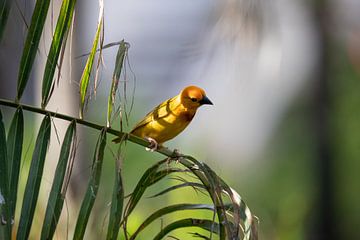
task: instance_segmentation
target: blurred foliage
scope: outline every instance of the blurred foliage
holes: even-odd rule
[[[360,175],[358,174],[360,167],[360,78],[359,73],[356,71],[355,66],[350,63],[348,56],[345,52],[345,46],[336,43],[333,50],[336,58],[333,58],[330,75],[332,80],[330,84],[330,91],[332,102],[330,111],[332,150],[336,160],[335,165],[336,172],[334,177],[336,198],[335,200],[337,204],[336,215],[337,219],[342,219],[338,223],[340,232],[344,239],[356,239],[360,238],[360,234],[357,230],[358,223],[360,222],[360,208],[359,204],[360,198],[360,193],[358,185],[360,181]]]

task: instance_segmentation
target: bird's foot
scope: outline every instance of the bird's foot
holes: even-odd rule
[[[153,152],[158,149],[158,144],[156,140],[150,137],[146,137],[144,139],[146,140],[150,143],[148,147],[144,148],[148,151]]]

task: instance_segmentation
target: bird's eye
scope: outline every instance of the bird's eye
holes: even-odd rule
[[[197,99],[195,98],[191,98],[192,103],[193,102],[197,102]]]

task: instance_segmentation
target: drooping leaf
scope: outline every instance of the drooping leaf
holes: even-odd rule
[[[58,162],[54,176],[54,178],[47,205],[45,216],[41,233],[41,239],[44,240],[48,239],[52,239],[58,222],[59,220],[63,205],[67,188],[67,184],[64,184],[64,180],[67,168],[68,163],[71,156],[71,150],[74,146],[75,137],[76,131],[76,122],[72,121],[67,130],[63,141]]]
[[[218,219],[219,223],[219,236],[221,240],[226,239],[226,231],[225,227],[226,219],[226,212],[222,206],[221,197],[221,189],[219,189],[216,180],[204,165],[204,163],[200,162],[194,158],[190,156],[182,156],[179,160],[179,162],[192,171],[195,176],[197,176],[207,190],[213,203],[216,208],[216,215]]]
[[[118,89],[118,85],[120,78],[121,73],[123,66],[124,61],[128,47],[127,43],[123,40],[120,43],[117,54],[116,59],[115,66],[112,79],[112,82],[109,95],[108,97],[107,118],[107,126],[110,127],[111,125],[111,120],[113,108],[115,102],[117,89]]]
[[[89,84],[90,76],[92,69],[95,56],[97,47],[98,44],[103,23],[103,7],[102,0],[100,0],[100,4],[99,17],[97,26],[97,30],[94,39],[92,49],[88,58],[83,72],[80,81],[80,117],[82,120],[83,116],[87,91]]]
[[[232,206],[232,214],[234,226],[232,233],[233,236],[238,236],[240,231],[240,227],[241,221],[240,223],[241,217],[246,224],[247,219],[245,211],[245,208],[241,208],[242,206],[247,207],[243,201],[242,200],[240,196],[219,177],[218,177],[221,187],[228,197],[230,198]],[[244,233],[250,232],[250,224],[249,226],[245,226]],[[250,233],[248,237],[250,237]]]
[[[228,238],[234,238],[238,237],[238,233],[237,229],[234,230],[232,225],[228,219],[228,216],[226,211],[225,202],[222,196],[223,190],[222,186],[221,185],[221,178],[214,172],[213,171],[207,164],[203,163],[201,164],[203,172],[206,174],[211,186],[211,191],[214,192],[215,196],[216,196],[215,200],[216,200],[215,204],[217,208],[217,213],[220,225],[221,236],[222,235],[223,236],[227,235]],[[238,225],[235,227],[238,228]]]
[[[48,54],[45,68],[44,73],[42,85],[42,108],[45,108],[51,96],[51,90],[54,84],[54,74],[57,64],[62,46],[65,47],[64,40],[66,43],[67,34],[70,28],[74,10],[74,5],[75,7],[76,0],[63,0],[54,34],[51,45],[50,50]]]
[[[7,149],[8,163],[10,190],[9,194],[10,210],[10,214],[13,220],[15,215],[15,210],[17,199],[17,195],[19,175],[21,160],[23,142],[24,128],[23,112],[21,108],[18,108],[15,113],[10,126],[7,139]]]
[[[106,145],[106,131],[104,128],[101,132],[96,145],[93,160],[92,170],[88,185],[80,210],[76,224],[73,240],[78,240],[83,239],[90,214],[97,195],[98,190],[100,181],[102,165],[103,161],[104,154],[104,150]]]
[[[29,173],[25,189],[18,231],[17,234],[17,240],[24,240],[28,239],[33,219],[39,193],[40,185],[42,178],[43,171],[45,160],[46,155],[50,139],[51,127],[51,120],[49,115],[46,115],[42,122],[38,135],[36,140],[35,147],[32,157]]]
[[[0,43],[2,38],[2,37],[5,30],[6,25],[12,1],[10,0],[2,0],[0,4]]]
[[[104,50],[108,48],[110,48],[114,46],[120,45],[122,41],[116,41],[118,42],[113,42],[103,45],[102,50]],[[89,54],[90,56],[90,52],[84,54],[82,54],[78,56],[75,57],[75,59],[77,59],[88,56]],[[95,51],[99,52],[100,50],[100,48],[99,48]]]
[[[214,211],[214,207],[212,205],[204,204],[176,204],[174,205],[168,206],[160,209],[155,212],[148,217],[138,228],[130,238],[129,240],[135,240],[139,233],[149,225],[155,220],[157,219],[161,219],[164,215],[172,213],[177,211],[192,210],[209,210]]]
[[[117,238],[120,227],[121,220],[124,201],[124,189],[122,179],[120,166],[115,167],[115,179],[112,198],[110,213],[108,228],[106,240],[116,240]]]
[[[207,240],[211,240],[211,238],[196,232],[192,233],[189,234],[193,234],[191,235],[195,238],[199,238]]]
[[[9,185],[7,160],[6,139],[5,129],[2,117],[2,114],[0,110],[0,222],[0,236],[4,239],[10,239],[11,233],[11,220],[9,198]]]
[[[124,217],[126,221],[126,216],[129,216],[134,209],[148,187],[149,187],[162,179],[166,176],[172,173],[176,172],[183,171],[182,169],[172,168],[163,169],[159,170],[160,166],[167,162],[168,160],[169,159],[165,159],[157,163],[148,169],[147,170],[143,175],[136,186],[130,198],[125,211],[125,215]]]
[[[243,200],[241,198],[239,194],[233,189],[222,179],[218,176],[216,174],[209,166],[205,165],[208,171],[217,179],[217,183],[219,187],[222,191],[224,193],[228,196],[231,201],[231,210],[233,221],[232,219],[232,224],[226,224],[227,229],[229,237],[232,238],[238,237],[241,231],[243,235],[243,239],[249,240],[252,239],[257,239],[257,235],[256,224],[254,220],[255,219],[250,210]],[[225,212],[228,210],[224,207],[221,208]],[[243,226],[241,226],[241,219],[243,222]]]
[[[60,80],[62,76],[61,70],[64,62],[62,61],[64,61],[66,46],[68,36],[70,36],[70,44],[71,46],[72,35],[73,29],[72,29],[74,22],[74,16],[70,24],[70,26],[64,37],[65,39],[62,43],[58,59],[58,70],[56,78],[56,84],[59,85]],[[54,83],[52,87],[50,92],[50,96],[51,96],[55,86],[55,83]],[[70,57],[69,64],[71,67],[72,65],[72,60]],[[70,45],[70,52],[72,52],[72,49]],[[70,71],[71,73],[71,69],[70,67]],[[55,80],[53,81],[55,82]]]
[[[154,240],[160,240],[164,238],[168,233],[177,229],[191,227],[198,227],[208,231],[211,231],[217,234],[219,234],[219,224],[207,219],[200,219],[188,218],[186,219],[182,219],[174,222],[164,227],[153,239]]]
[[[44,26],[50,2],[49,0],[37,0],[35,6],[30,25],[27,35],[22,55],[20,65],[18,77],[17,90],[17,96],[16,98],[18,102],[20,100],[26,86],[34,61],[37,52],[40,39]]]
[[[184,182],[184,183],[176,185],[169,187],[158,193],[151,196],[149,197],[152,198],[157,197],[170,192],[172,191],[186,187],[191,187],[195,189],[204,189],[204,187],[201,183],[193,182]]]
[[[239,236],[240,224],[240,218],[243,222],[242,231],[243,239],[249,240],[252,239],[257,239],[257,234],[256,225],[254,222],[254,217],[245,203],[235,191],[231,188],[207,165],[198,161],[190,156],[184,156],[178,161],[181,163],[192,171],[206,187],[216,208],[216,214],[219,221],[220,235],[219,233],[220,239],[231,238],[236,238]],[[233,223],[227,218],[228,211],[232,211]],[[224,193],[228,196],[231,202],[230,204],[226,203],[223,197]]]

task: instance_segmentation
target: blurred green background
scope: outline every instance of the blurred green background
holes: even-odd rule
[[[360,5],[357,0],[309,1],[249,1],[241,0],[207,1],[149,1],[105,1],[105,44],[123,39],[130,43],[128,63],[122,79],[127,82],[128,106],[131,102],[132,90],[135,86],[134,107],[124,130],[128,132],[138,120],[159,103],[177,94],[186,85],[195,84],[205,89],[214,106],[201,108],[191,125],[179,136],[166,145],[205,161],[239,193],[259,220],[259,239],[360,239],[357,227],[360,222],[360,193],[358,184],[360,180],[360,80]],[[71,53],[68,45],[61,81],[48,109],[74,116],[78,114],[78,82],[85,59],[76,57],[90,50],[97,20],[97,1],[77,1]],[[35,1],[18,0],[12,7],[4,37],[0,44],[0,98],[14,99],[18,66],[26,29],[22,16],[29,22]],[[56,239],[64,239],[68,228],[72,229],[87,182],[97,132],[80,127],[78,154],[67,200],[67,206],[63,213],[64,223],[57,232]],[[118,149],[108,138],[107,154],[97,201],[87,234],[87,239],[102,239],[106,231],[105,223],[111,197],[114,169],[113,155]],[[122,149],[122,163],[126,194],[130,193],[146,168],[162,158],[160,154],[147,152],[141,147],[128,143]],[[106,124],[106,102],[117,49],[111,48],[104,51],[104,65],[101,69],[97,94],[90,99],[86,115],[90,121]],[[208,201],[201,195],[189,189],[154,199],[144,199],[134,215],[134,229],[148,214],[166,204],[188,201]],[[32,87],[26,90],[25,103],[39,106],[40,77],[51,37],[52,21],[49,17],[37,59],[37,66],[32,73]],[[53,131],[45,178],[42,183],[42,195],[45,204],[50,188],[59,144]],[[25,149],[31,151],[39,124],[39,117],[27,113]],[[40,229],[45,206],[39,203],[31,237],[37,239],[36,229]],[[161,229],[162,224],[179,217],[172,215],[147,230],[141,239],[148,239]],[[24,188],[30,155],[24,153],[24,163],[21,171],[22,189]],[[174,179],[167,179],[145,195],[149,196],[175,183]],[[55,120],[60,141],[65,133],[63,122]],[[5,122],[9,127],[12,110],[5,111]],[[53,10],[56,16],[61,1],[54,1]],[[189,239],[189,234],[174,232],[180,239]],[[119,129],[119,121],[115,120],[113,127]]]

